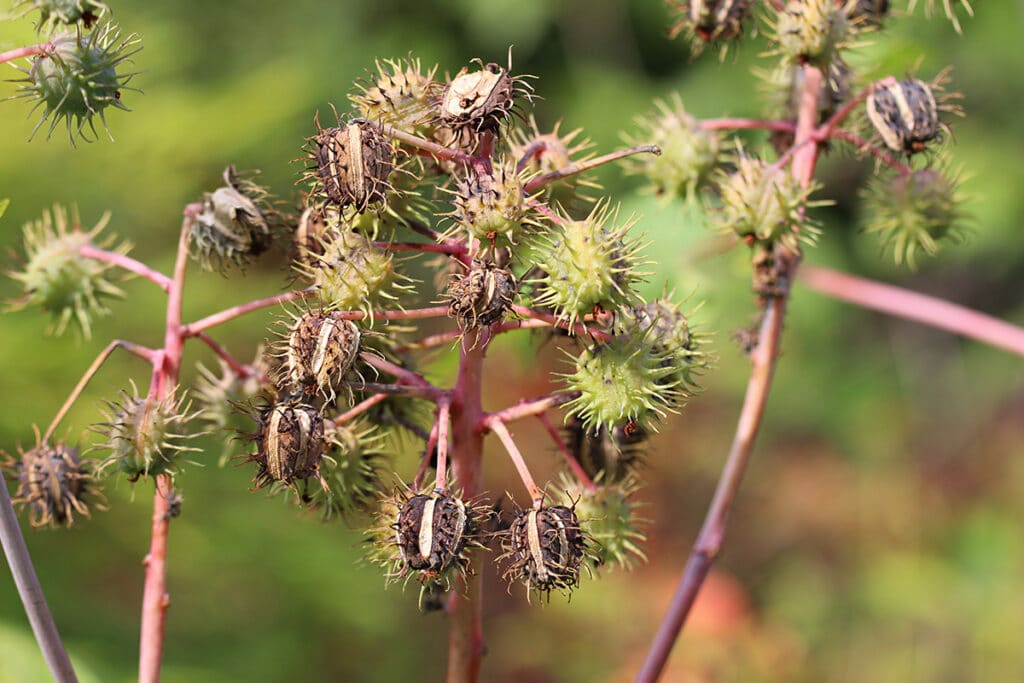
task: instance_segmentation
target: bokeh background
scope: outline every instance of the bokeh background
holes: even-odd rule
[[[1024,372],[1020,360],[1001,351],[849,307],[797,286],[763,432],[731,521],[726,547],[670,664],[667,681],[1024,681]],[[112,230],[136,243],[135,256],[169,271],[182,207],[216,185],[226,163],[257,169],[280,196],[290,196],[313,113],[338,103],[378,57],[416,56],[453,73],[474,57],[503,63],[512,44],[515,71],[538,74],[536,115],[542,126],[583,127],[599,151],[614,150],[656,98],[678,93],[697,116],[756,115],[762,102],[750,67],[770,65],[763,36],[720,63],[711,52],[691,61],[686,44],[667,40],[668,13],[657,0],[243,1],[239,2],[110,0],[121,26],[144,36],[138,76],[123,101],[135,111],[108,117],[116,140],[70,147],[61,136],[25,142],[33,124],[22,101],[0,104],[0,196],[13,199],[0,225],[0,245],[18,249],[20,226],[53,202],[76,203],[88,224],[110,208]],[[437,680],[444,675],[445,617],[417,613],[416,590],[386,589],[380,571],[360,563],[360,530],[299,513],[281,501],[249,492],[249,468],[216,467],[221,441],[209,439],[203,468],[190,468],[179,478],[186,497],[183,515],[172,524],[169,566],[171,595],[164,678],[168,683]],[[754,314],[746,249],[717,254],[698,208],[659,201],[616,167],[597,175],[626,213],[636,212],[658,258],[646,291],[658,295],[666,284],[699,308],[695,324],[713,333],[718,368],[706,377],[707,392],[661,426],[644,469],[649,562],[634,572],[587,580],[571,601],[527,605],[519,588],[510,596],[488,568],[484,681],[625,681],[636,671],[702,518],[734,427],[749,366],[730,336]],[[1019,115],[1024,96],[1024,2],[981,3],[960,38],[943,18],[899,15],[849,59],[865,78],[914,70],[927,78],[949,64],[968,116],[953,123],[952,156],[965,172],[973,230],[967,243],[923,261],[916,272],[896,268],[873,237],[861,234],[858,189],[875,166],[839,149],[825,157],[818,173],[834,206],[820,213],[826,233],[806,259],[927,292],[1024,324],[1024,119]],[[86,681],[130,681],[135,672],[143,555],[148,545],[151,488],[122,482],[108,485],[109,509],[71,530],[28,531],[28,542],[62,634]],[[4,313],[0,327],[0,448],[32,445],[32,423],[46,424],[87,364],[111,336],[158,345],[163,299],[148,282],[134,282],[88,341],[44,336],[46,321],[32,312]],[[541,374],[562,366],[553,344],[536,353],[537,336],[505,340],[491,351],[487,407],[545,390]],[[287,273],[270,257],[242,277],[192,272],[185,317],[194,318],[241,300],[280,291]],[[0,573],[0,681],[18,683],[48,680],[6,569]],[[73,439],[98,420],[100,401],[148,375],[137,359],[115,356],[65,421]],[[269,314],[230,324],[218,336],[243,358],[266,336]],[[515,429],[540,479],[555,472],[556,458],[534,424]],[[500,450],[488,442],[487,486],[493,492],[520,491]],[[30,20],[0,23],[0,50],[34,42]],[[209,354],[188,349],[185,380]],[[440,357],[429,372],[443,380],[452,364]],[[16,297],[14,282],[2,281],[0,297]],[[415,462],[406,454],[397,467],[410,476]],[[748,149],[764,138],[744,136]]]

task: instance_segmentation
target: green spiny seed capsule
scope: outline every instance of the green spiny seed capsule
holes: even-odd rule
[[[567,389],[580,394],[566,405],[570,415],[578,416],[587,430],[594,430],[602,426],[611,428],[625,422],[633,422],[643,427],[652,415],[662,416],[667,411],[674,410],[684,395],[674,376],[679,372],[671,354],[657,345],[648,331],[632,334],[617,334],[605,343],[597,343],[583,349],[576,359],[575,371],[565,376]]]
[[[257,452],[249,456],[249,460],[257,463],[258,468],[254,480],[255,487],[260,488],[276,482],[286,485],[293,485],[297,481],[315,477],[322,482],[319,468],[326,446],[323,418],[313,406],[295,401],[286,400],[266,407],[258,417]]]
[[[434,78],[437,66],[423,74],[420,59],[376,61],[377,74],[372,83],[359,85],[360,92],[348,96],[365,119],[392,125],[405,130],[415,131],[432,117],[434,101],[432,91],[435,87]]]
[[[110,136],[105,117],[105,110],[111,106],[124,110],[129,110],[121,101],[121,94],[135,73],[118,73],[136,52],[142,49],[135,33],[123,38],[116,27],[109,23],[85,34],[78,32],[57,36],[51,39],[52,49],[33,58],[30,69],[23,71],[27,77],[19,81],[23,84],[17,96],[39,101],[43,108],[43,114],[33,130],[30,139],[49,119],[48,138],[60,122],[64,121],[70,143],[74,146],[76,136],[88,141],[96,140],[95,116],[99,116],[105,130]]]
[[[711,222],[724,232],[733,232],[748,244],[762,243],[770,245],[778,241],[792,248],[796,248],[798,240],[812,241],[818,232],[813,223],[804,213],[805,207],[819,205],[807,200],[814,187],[805,188],[790,174],[766,162],[746,156],[741,150],[732,173],[720,172],[718,181],[721,209],[711,214]]]
[[[518,129],[512,133],[511,157],[518,160],[517,166],[528,178],[562,170],[576,163],[587,160],[593,156],[589,151],[593,146],[589,139],[576,140],[582,129],[577,129],[563,135],[559,132],[560,122],[556,123],[550,133],[541,133],[535,119],[531,114],[529,121],[529,131]],[[597,198],[586,194],[586,190],[600,190],[600,185],[578,174],[544,185],[543,196],[546,203],[560,206],[571,212],[583,205],[592,204]]]
[[[218,462],[221,467],[230,459],[237,441],[236,436],[244,430],[245,425],[237,406],[251,404],[259,397],[270,399],[276,390],[270,382],[271,374],[262,346],[256,349],[254,362],[244,367],[246,373],[242,376],[220,359],[218,370],[214,371],[202,364],[197,364],[198,377],[193,391],[199,405],[199,416],[214,431],[224,433],[224,449]]]
[[[639,504],[633,499],[640,485],[635,476],[629,475],[613,485],[606,484],[593,488],[584,487],[567,477],[563,477],[557,496],[568,504],[573,506],[582,530],[590,541],[586,561],[595,568],[603,566],[629,570],[639,562],[645,562],[647,558],[640,546],[646,538],[640,528],[647,520],[641,519],[638,513]]]
[[[188,232],[189,252],[205,269],[224,271],[228,266],[235,265],[244,266],[268,248],[272,241],[272,229],[273,213],[268,206],[266,190],[249,179],[239,176],[233,165],[228,165],[223,174],[225,185],[209,193],[204,194],[201,211],[190,217]]]
[[[696,378],[708,368],[709,360],[703,349],[706,342],[706,335],[694,332],[687,317],[674,302],[666,298],[660,298],[650,302],[624,310],[616,324],[619,333],[648,335],[656,352],[665,356],[663,364],[674,369],[674,373],[661,381],[665,383],[671,383],[680,391],[685,399],[700,389]]]
[[[503,539],[503,558],[508,564],[503,575],[506,581],[522,581],[527,587],[540,593],[549,594],[553,590],[570,591],[578,585],[580,568],[584,560],[587,543],[574,509],[561,505],[520,511]]]
[[[536,223],[530,216],[524,190],[527,178],[518,171],[511,159],[500,159],[495,162],[491,175],[473,173],[459,183],[455,195],[453,216],[457,222],[456,226],[465,230],[471,237],[494,244],[516,245],[525,229]]]
[[[69,25],[81,22],[86,29],[91,28],[101,15],[109,11],[109,7],[105,4],[96,0],[23,0],[14,6],[24,8],[18,15],[23,15],[37,10],[41,13],[38,27],[41,33],[50,28],[55,28],[60,25]]]
[[[506,69],[494,63],[483,64],[476,60],[482,67],[477,71],[470,71],[469,67],[464,67],[445,85],[438,102],[440,124],[452,130],[459,140],[471,139],[481,132],[496,131],[509,116],[514,106],[517,83]]]
[[[637,296],[631,288],[633,283],[642,279],[644,274],[636,271],[639,264],[638,253],[643,246],[639,240],[629,240],[626,235],[638,219],[631,218],[620,226],[608,225],[618,214],[606,203],[599,203],[585,220],[572,220],[563,215],[559,223],[559,230],[544,236],[544,242],[539,248],[537,267],[546,274],[537,283],[538,292],[535,303],[553,309],[558,317],[567,321],[571,324],[598,308],[613,310],[636,301]]]
[[[635,468],[641,456],[641,444],[648,438],[648,432],[637,423],[625,422],[609,426],[603,425],[596,428],[588,428],[578,416],[570,416],[565,428],[567,445],[581,467],[590,478],[605,483],[616,483],[628,476]]]
[[[468,329],[488,326],[502,319],[512,303],[517,291],[516,281],[508,269],[499,267],[492,261],[474,258],[469,271],[452,279],[448,287],[449,315],[457,319],[461,328]]]
[[[396,522],[396,541],[401,559],[406,570],[425,571],[438,576],[458,563],[467,541],[467,530],[470,520],[466,504],[458,497],[437,493],[429,495],[415,495],[408,499],[402,507]]]
[[[360,233],[342,228],[334,240],[324,245],[324,253],[320,255],[309,254],[317,264],[313,267],[299,266],[299,272],[310,278],[319,290],[322,303],[329,309],[365,311],[372,316],[373,307],[382,300],[391,300],[396,297],[388,291],[393,287],[400,290],[406,286],[399,281],[401,276],[395,272],[392,254],[376,246]]]
[[[361,334],[358,326],[352,320],[346,320],[340,312],[308,311],[297,318],[291,328],[284,348],[281,381],[303,390],[308,394],[319,394],[329,401],[334,399],[337,388],[351,368],[359,352]]]
[[[314,267],[316,263],[316,257],[324,254],[324,245],[336,239],[340,228],[340,217],[338,211],[330,207],[317,208],[309,205],[301,214],[293,236],[295,259],[300,265],[307,267]]]
[[[361,212],[366,210],[369,206],[385,202],[387,192],[393,189],[387,180],[394,167],[394,155],[390,144],[381,132],[378,126],[364,119],[354,119],[344,125],[320,130],[313,140],[313,159],[320,188],[329,202],[338,207],[352,206]]]
[[[694,52],[699,53],[707,43],[735,40],[742,36],[744,23],[750,16],[753,4],[752,0],[667,0],[668,7],[679,16],[670,29],[670,37],[674,38],[684,31],[694,40]]]
[[[8,467],[13,470],[18,486],[13,502],[28,510],[31,526],[72,526],[75,513],[90,517],[87,500],[98,496],[91,462],[80,457],[78,449],[62,444],[51,445],[43,443],[28,451],[21,453],[20,461],[13,468],[9,462]]]
[[[366,512],[373,508],[382,491],[387,459],[385,445],[386,436],[382,430],[368,420],[358,420],[350,424],[325,426],[325,438],[330,447],[320,462],[320,474],[327,487],[313,490],[309,504],[321,508],[325,519],[335,514],[345,515],[356,512]]]
[[[779,14],[775,31],[779,52],[791,59],[802,63],[806,62],[823,69],[838,57],[840,50],[850,46],[857,25],[848,18],[847,3],[834,0],[790,0]]]
[[[942,241],[961,242],[966,232],[963,224],[968,215],[960,208],[965,198],[959,187],[959,179],[937,168],[926,168],[904,173],[875,177],[865,190],[865,199],[870,217],[865,231],[879,234],[885,248],[892,248],[897,264],[907,263],[914,268],[916,255],[919,250],[932,257],[939,251]]]
[[[628,144],[640,144],[639,139],[657,145],[661,151],[661,155],[646,155],[629,160],[627,168],[630,172],[644,175],[651,183],[656,194],[671,197],[689,198],[706,183],[717,162],[720,149],[720,140],[714,131],[704,130],[696,119],[686,112],[679,96],[675,95],[670,104],[659,100],[655,103],[657,110],[653,115],[637,120],[643,131],[637,140],[627,138]]]
[[[134,383],[130,392],[122,390],[119,402],[109,402],[105,417],[108,421],[92,428],[106,439],[95,448],[109,453],[100,465],[101,472],[114,465],[132,481],[145,477],[176,473],[183,454],[200,449],[184,446],[184,441],[201,435],[187,432],[187,426],[198,414],[190,412],[190,406],[183,395],[179,397],[172,391],[161,399],[140,396]]]
[[[36,305],[53,317],[48,331],[61,335],[70,323],[74,323],[85,338],[91,337],[92,316],[110,314],[102,300],[112,297],[123,297],[123,292],[111,282],[112,265],[82,256],[81,248],[97,247],[125,255],[131,247],[126,243],[115,246],[113,237],[96,243],[96,239],[110,218],[109,213],[104,215],[95,227],[88,231],[82,231],[77,209],[72,209],[70,220],[66,208],[54,204],[52,213],[45,211],[40,219],[26,224],[24,228],[24,241],[27,260],[23,270],[11,273],[11,277],[21,283],[24,294],[10,307],[15,310]]]
[[[939,107],[930,85],[916,79],[908,78],[899,81],[876,84],[868,96],[866,104],[868,117],[875,129],[887,146],[894,151],[910,155],[924,151],[928,143],[940,136]]]

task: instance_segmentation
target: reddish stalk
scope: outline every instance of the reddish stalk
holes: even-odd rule
[[[388,394],[380,393],[371,396],[365,399],[348,410],[335,417],[332,421],[335,425],[339,425],[349,421],[368,410],[377,404],[388,398]]]
[[[317,291],[312,287],[301,290],[297,290],[258,299],[234,306],[185,325],[181,331],[184,338],[198,335],[201,332],[247,314],[251,312],[265,308],[315,295]]]
[[[649,153],[657,155],[661,154],[661,149],[654,145],[643,145],[614,152],[590,159],[572,163],[558,170],[543,174],[532,179],[524,187],[524,193],[529,194],[552,182],[582,173],[607,163],[638,154]]]
[[[409,242],[373,242],[374,246],[396,252],[405,251],[438,253],[459,256],[464,256],[467,252],[466,247],[456,242],[447,242],[439,244],[435,243]]]
[[[426,440],[425,449],[413,480],[412,490],[418,492],[422,489],[423,481],[429,468],[432,458],[431,456],[436,445],[438,437],[438,425],[436,420]]]
[[[384,135],[400,141],[416,149],[421,150],[440,160],[457,162],[466,165],[472,165],[474,158],[462,151],[450,148],[405,132],[386,124],[377,124]]]
[[[899,161],[894,157],[863,138],[847,131],[841,129],[832,131],[831,137],[849,142],[857,146],[859,151],[866,151],[888,166],[903,174],[908,174],[912,172],[910,166]]]
[[[600,341],[610,341],[612,336],[599,330],[587,328],[584,323],[576,323],[571,325],[565,320],[557,317],[552,314],[537,311],[528,307],[519,305],[514,305],[509,308],[516,314],[521,317],[545,322],[549,325],[570,331],[572,333],[578,335],[588,336]]]
[[[79,249],[79,254],[84,257],[111,264],[138,275],[152,282],[162,289],[165,293],[169,292],[171,285],[171,278],[141,262],[124,254],[101,249],[89,244],[83,244]]]
[[[198,333],[197,338],[209,347],[220,359],[224,361],[233,372],[240,378],[246,378],[253,374],[252,368],[240,362],[236,359],[221,345],[205,333]]]
[[[51,53],[55,48],[54,42],[46,42],[39,44],[17,48],[0,53],[0,64],[15,60],[15,59],[31,57],[31,56]]]
[[[780,251],[777,246],[776,253],[784,260],[779,273],[784,282],[783,294],[767,298],[757,344],[751,354],[752,369],[733,442],[701,529],[682,574],[680,581],[636,679],[637,683],[652,683],[658,680],[702,585],[723,544],[730,511],[746,469],[765,409],[779,350],[784,316],[788,298],[788,288],[799,262],[799,255]],[[803,144],[813,136],[817,115],[817,106],[822,86],[822,73],[816,68],[804,65],[804,90],[802,94],[794,145],[798,147],[790,171],[805,188],[812,181],[820,144]]]
[[[486,330],[466,333],[460,348],[459,370],[451,397],[451,457],[456,483],[465,499],[472,499],[483,493],[482,464],[483,433],[478,427],[484,414],[481,402],[482,374],[483,362],[489,340],[488,334]],[[460,580],[463,584],[451,594],[447,606],[450,617],[449,652],[446,682],[451,683],[472,683],[478,680],[484,648],[482,625],[482,600],[483,596],[479,552],[474,553],[472,560],[475,570]]]
[[[580,482],[587,490],[595,491],[598,487],[583,469],[578,460],[569,449],[561,435],[550,419],[547,413],[540,413],[535,417],[541,422],[559,450],[568,468],[572,471],[574,478]]]
[[[544,493],[536,484],[523,457],[506,426],[501,420],[492,415],[486,419],[485,424],[501,441],[514,465],[535,506],[539,508],[544,498]]]
[[[805,267],[801,272],[799,280],[813,290],[831,297],[894,316],[918,322],[970,338],[1024,357],[1024,329],[1007,322],[960,305],[891,285],[876,282],[822,267]]]
[[[434,395],[434,401],[439,400],[444,392],[432,384],[421,375],[368,352],[363,352],[359,354],[362,360],[376,369],[396,377],[401,383],[409,386],[422,389]]]
[[[715,119],[707,119],[699,121],[700,127],[706,130],[730,130],[761,129],[782,132],[791,132],[795,130],[795,124],[787,121],[743,118],[717,118]]]
[[[480,426],[488,429],[492,421],[496,421],[504,423],[512,422],[527,417],[540,415],[551,409],[562,405],[578,397],[581,392],[556,392],[545,396],[533,399],[523,399],[513,405],[498,411],[486,414]]]

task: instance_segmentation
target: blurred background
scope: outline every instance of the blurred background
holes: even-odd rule
[[[733,514],[725,548],[670,663],[669,681],[1024,681],[1024,363],[1004,352],[837,303],[797,286],[787,320],[782,355],[759,444]],[[25,142],[34,124],[20,100],[0,105],[0,195],[13,201],[0,226],[0,245],[20,251],[20,226],[54,202],[77,204],[86,225],[112,210],[111,231],[132,240],[135,256],[169,272],[183,205],[216,186],[226,163],[257,169],[280,197],[294,196],[300,150],[315,111],[339,104],[377,57],[415,56],[452,74],[474,57],[503,63],[512,44],[515,72],[537,74],[535,114],[543,129],[562,118],[564,131],[581,126],[600,152],[616,149],[655,100],[678,93],[695,116],[756,116],[762,104],[751,66],[770,67],[763,36],[720,63],[713,51],[694,61],[685,42],[667,40],[668,12],[657,0],[523,0],[226,2],[110,0],[117,22],[144,37],[135,91],[123,95],[132,112],[108,116],[116,140],[70,147],[60,134]],[[167,682],[441,680],[448,627],[442,615],[418,613],[415,590],[385,589],[380,570],[361,563],[360,529],[322,521],[250,489],[250,468],[216,467],[220,438],[208,439],[203,468],[190,467],[179,477],[185,512],[171,526],[165,676]],[[490,567],[486,571],[484,681],[627,681],[635,674],[699,527],[735,425],[749,364],[730,337],[754,315],[746,249],[714,254],[700,209],[660,201],[615,166],[597,176],[627,215],[635,211],[658,259],[646,288],[652,297],[668,287],[700,309],[694,324],[713,333],[718,367],[706,377],[706,392],[661,426],[644,469],[649,562],[633,572],[586,580],[570,601],[528,605],[518,586],[508,595]],[[959,37],[944,18],[898,14],[849,59],[863,79],[914,71],[927,80],[950,63],[968,117],[952,123],[954,168],[964,168],[973,228],[967,243],[921,261],[917,272],[896,268],[873,236],[860,234],[859,189],[875,165],[838,150],[825,156],[818,175],[835,206],[819,212],[826,233],[805,260],[929,292],[1024,325],[1024,119],[1019,115],[1024,96],[1024,2],[980,4]],[[84,681],[131,681],[135,676],[143,556],[148,546],[151,488],[109,481],[109,508],[70,530],[28,531],[28,542],[58,624]],[[43,336],[47,321],[32,312],[5,313],[0,324],[0,449],[33,444],[32,423],[46,425],[87,364],[112,336],[158,346],[164,300],[151,284],[134,280],[89,341]],[[527,335],[503,340],[491,350],[487,408],[546,391],[542,373],[565,368],[556,348]],[[186,319],[283,288],[285,265],[269,256],[242,276],[190,272]],[[0,682],[48,680],[6,568],[0,575]],[[64,422],[72,437],[88,440],[102,400],[149,376],[137,359],[115,355]],[[266,335],[269,312],[219,329],[217,338],[247,359]],[[539,428],[523,423],[515,432],[539,480],[556,473],[557,460]],[[487,486],[493,492],[521,490],[499,447],[488,441]],[[0,50],[36,42],[30,20],[0,23]],[[206,349],[188,348],[184,381],[191,381]],[[429,373],[443,382],[452,365],[441,357]],[[18,296],[14,282],[2,280],[0,298]],[[415,459],[407,453],[396,466],[410,477]],[[748,150],[764,137],[745,136]]]

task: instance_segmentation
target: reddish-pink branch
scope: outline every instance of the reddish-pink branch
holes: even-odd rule
[[[613,337],[605,332],[587,327],[582,323],[569,324],[566,320],[551,314],[535,310],[525,306],[515,305],[510,307],[513,312],[523,318],[531,319],[544,322],[548,325],[567,330],[576,335],[589,336],[599,341],[610,341]]]
[[[921,323],[967,337],[1024,357],[1024,328],[957,304],[895,286],[872,281],[826,268],[808,266],[801,270],[799,280],[810,288],[823,294],[870,309]]]
[[[521,453],[504,423],[493,415],[485,420],[485,424],[501,441],[504,446],[533,502],[534,506],[539,507],[542,503],[544,495],[542,490],[537,486]]]
[[[171,285],[171,278],[141,262],[124,254],[101,249],[90,244],[85,244],[79,247],[79,254],[85,257],[111,264],[138,275],[154,283],[165,292],[169,292]]]
[[[579,392],[556,392],[542,397],[531,399],[523,399],[513,405],[498,411],[485,414],[480,427],[488,427],[492,421],[499,421],[505,423],[512,422],[527,417],[539,415],[553,408],[563,405],[579,396]]]
[[[17,59],[30,57],[36,55],[47,54],[53,52],[55,48],[54,42],[46,42],[39,44],[17,48],[0,53],[0,64],[2,64]]]
[[[369,365],[396,378],[400,384],[420,389],[426,394],[432,396],[435,401],[439,400],[444,395],[443,391],[432,384],[421,375],[371,353],[362,352],[359,357]]]
[[[231,307],[188,324],[181,329],[184,337],[195,336],[201,332],[225,323],[229,321],[255,311],[315,295],[316,291],[313,287],[301,290],[295,290],[258,299]]]
[[[860,151],[866,151],[870,154],[878,159],[883,163],[902,174],[908,174],[912,172],[911,167],[901,162],[887,152],[874,145],[869,141],[855,134],[844,130],[838,129],[831,132],[831,137],[849,142],[857,146]]]
[[[648,153],[658,155],[662,152],[656,145],[642,145],[614,152],[590,159],[572,163],[562,168],[538,176],[527,182],[524,188],[524,193],[529,194],[552,182],[583,173],[605,164],[638,154]]]
[[[699,121],[699,125],[706,130],[738,130],[761,129],[782,132],[791,132],[795,130],[795,126],[792,122],[779,120],[768,120],[745,118],[717,118],[715,119],[706,119]]]
[[[365,399],[351,408],[335,417],[332,421],[335,425],[339,425],[349,421],[368,410],[379,403],[387,399],[389,395],[385,393],[379,393],[371,396]]]
[[[426,440],[425,449],[417,469],[416,475],[414,476],[412,488],[415,492],[421,491],[426,474],[432,460],[432,455],[437,444],[438,436],[438,425],[436,420]]]
[[[778,355],[789,286],[799,262],[799,254],[792,254],[776,245],[776,258],[779,263],[783,294],[767,297],[757,343],[751,355],[752,369],[733,442],[701,529],[682,574],[679,584],[653,640],[642,667],[636,678],[637,683],[652,683],[658,680],[707,575],[723,544],[731,507],[741,484],[763,416]],[[821,70],[804,64],[804,85],[797,122],[791,173],[806,188],[812,181],[819,150],[819,143],[805,144],[814,134],[823,79]]]
[[[383,134],[409,146],[422,151],[439,160],[452,161],[465,165],[472,165],[474,158],[459,150],[453,149],[400,130],[387,124],[379,124]]]
[[[235,359],[222,345],[217,342],[206,333],[199,333],[195,336],[212,350],[235,374],[238,377],[244,379],[252,375],[254,371],[252,367],[244,364]]]
[[[374,242],[373,244],[380,248],[398,252],[399,251],[405,251],[438,253],[457,256],[463,256],[467,254],[467,248],[462,244],[454,240],[447,240],[442,243],[404,242]]]

